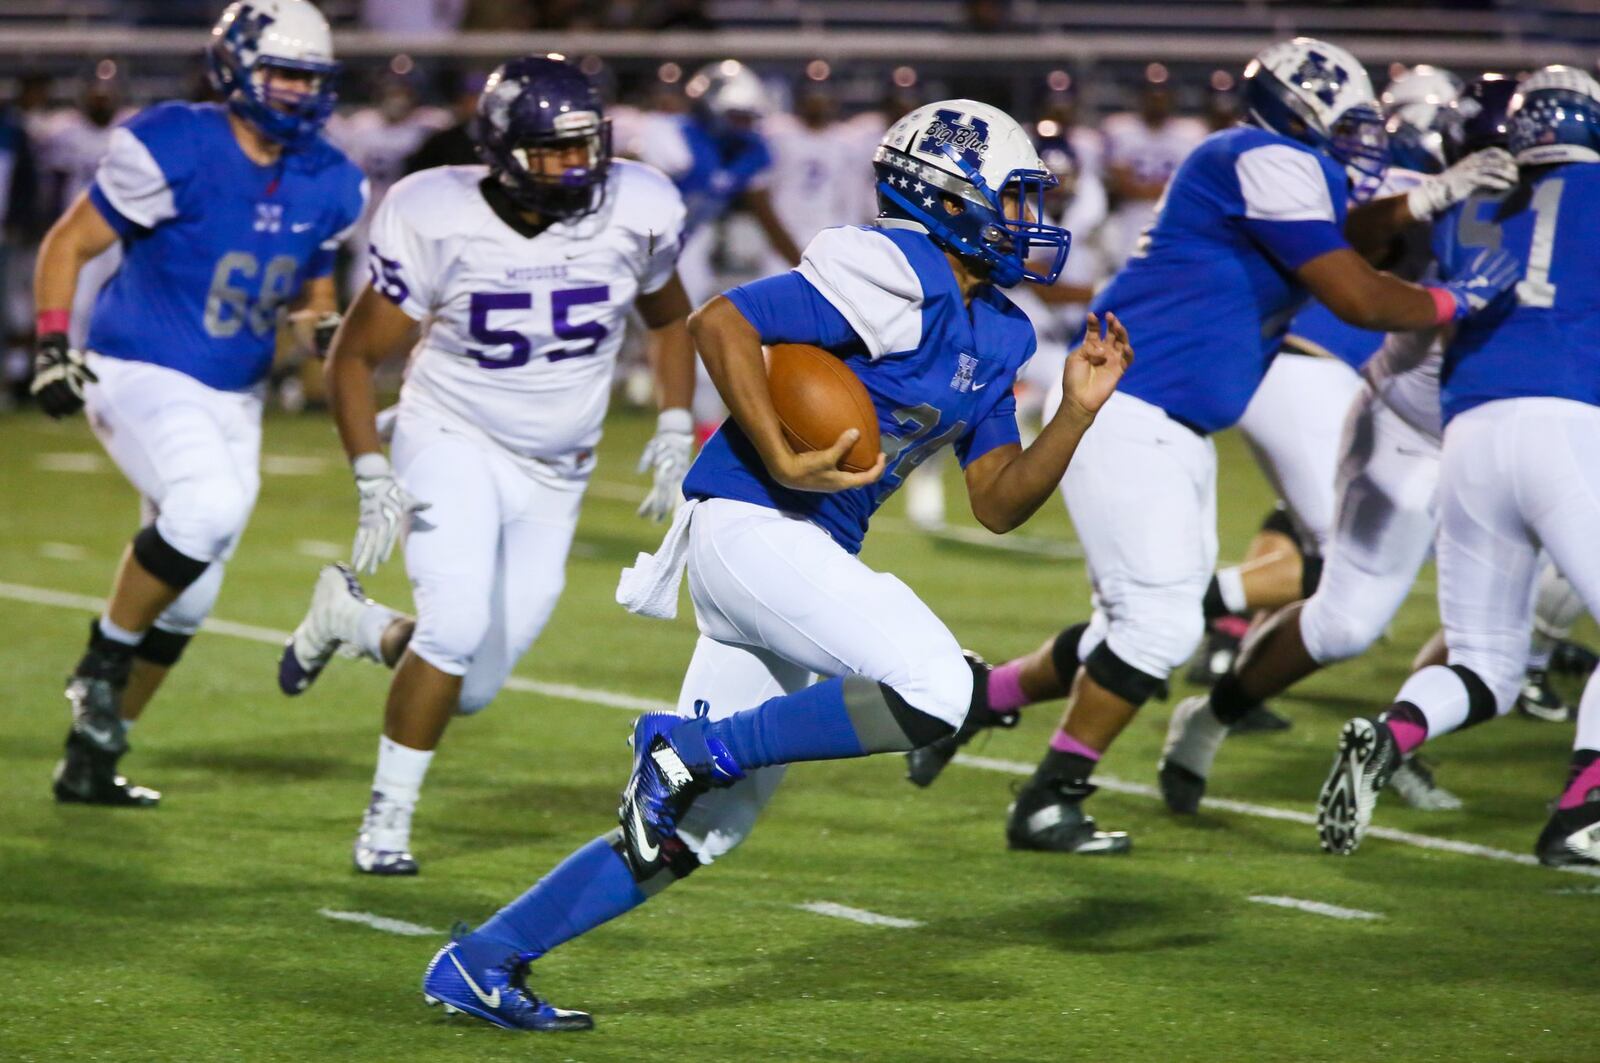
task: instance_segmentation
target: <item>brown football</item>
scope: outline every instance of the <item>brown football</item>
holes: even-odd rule
[[[864,384],[840,358],[821,348],[803,344],[782,344],[769,347],[768,360],[769,391],[788,444],[797,452],[825,449],[833,444],[844,431],[854,427],[862,433],[839,467],[856,473],[872,468],[880,451],[880,433],[874,406]]]

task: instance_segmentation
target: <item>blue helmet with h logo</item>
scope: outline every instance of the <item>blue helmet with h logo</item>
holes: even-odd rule
[[[497,183],[517,206],[554,220],[568,220],[594,212],[602,205],[611,158],[611,128],[596,87],[582,71],[560,56],[528,56],[501,65],[488,77],[471,128],[473,142]],[[543,152],[564,151],[581,145],[585,160],[552,173],[544,165]]]
[[[333,84],[341,67],[334,61],[329,26],[320,11],[307,0],[238,0],[228,6],[213,29],[207,57],[211,82],[233,111],[275,141],[291,148],[314,139],[329,117],[337,98]],[[274,84],[273,72],[288,75],[306,86],[302,89],[287,89]]]
[[[1007,288],[1023,280],[1050,285],[1058,277],[1070,249],[1071,235],[1062,227],[1044,223],[1044,191],[1057,183],[1020,125],[1002,110],[973,100],[957,99],[923,105],[901,118],[886,133],[874,155],[880,216],[916,222],[942,247],[970,263],[994,283]],[[1028,261],[1040,252],[1050,257],[1042,269],[1031,268]]]
[[[1521,166],[1573,162],[1600,162],[1600,83],[1583,71],[1563,65],[1552,65],[1537,71],[1521,82],[1508,108],[1509,149]]]

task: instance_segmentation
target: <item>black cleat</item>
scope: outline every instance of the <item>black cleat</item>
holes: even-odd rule
[[[1018,712],[997,713],[988,707],[987,692],[987,678],[990,668],[978,655],[967,653],[966,657],[973,672],[974,682],[973,702],[961,727],[953,734],[907,753],[907,780],[920,788],[931,785],[960,749],[981,731],[994,727],[1013,728],[1021,718]]]
[[[1292,727],[1291,721],[1264,705],[1259,704],[1252,707],[1229,727],[1229,732],[1234,736],[1286,731]]]
[[[127,751],[126,727],[120,716],[120,698],[132,666],[130,653],[110,651],[92,635],[91,645],[67,683],[65,694],[72,707],[73,722],[65,743],[65,754],[53,772],[53,795],[58,802],[92,804],[119,807],[154,807],[161,799],[158,791],[132,784],[115,770],[120,759]]]
[[[1560,694],[1555,690],[1545,669],[1529,668],[1525,674],[1516,704],[1517,710],[1526,717],[1546,722],[1565,722],[1575,717],[1574,709],[1565,703]]]
[[[1030,780],[1018,793],[1008,815],[1006,835],[1009,848],[1088,855],[1125,854],[1131,850],[1131,840],[1125,832],[1103,832],[1098,830],[1095,820],[1082,811],[1082,802],[1098,789],[1092,784],[1060,779],[1046,782]]]
[[[53,793],[57,802],[90,804],[117,807],[154,807],[159,803],[161,794],[157,791],[133,784],[115,771],[122,752],[111,753],[94,745],[75,729],[68,734],[64,758],[56,766],[53,778]]]
[[[1542,864],[1553,867],[1575,866],[1600,864],[1600,790],[1591,791],[1585,803],[1569,809],[1557,809],[1540,834],[1535,845],[1535,853]]]
[[[1549,670],[1559,675],[1577,680],[1586,680],[1600,665],[1600,656],[1587,647],[1579,643],[1564,639],[1557,642],[1552,653]]]
[[[1347,856],[1355,851],[1369,828],[1377,797],[1401,763],[1401,752],[1388,726],[1377,719],[1355,718],[1347,722],[1342,729],[1335,760],[1318,798],[1317,827],[1322,848],[1329,853]]]
[[[1248,626],[1245,618],[1229,615],[1218,617],[1208,625],[1206,637],[1201,650],[1191,662],[1186,673],[1187,682],[1209,688],[1231,669],[1238,655],[1243,635]]]

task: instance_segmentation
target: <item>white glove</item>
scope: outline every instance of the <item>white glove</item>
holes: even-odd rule
[[[1428,177],[1407,194],[1407,205],[1415,221],[1428,222],[1478,191],[1499,192],[1510,190],[1518,183],[1518,169],[1515,160],[1505,149],[1494,147],[1466,156],[1441,174]]]
[[[375,573],[379,566],[388,560],[402,532],[408,528],[413,514],[428,508],[429,504],[417,501],[399,485],[386,458],[377,452],[359,455],[352,464],[359,497],[359,524],[352,551],[352,565],[359,574]]]
[[[683,408],[673,408],[660,411],[655,433],[643,451],[636,470],[641,473],[653,469],[653,486],[637,510],[638,515],[660,523],[670,516],[682,500],[682,484],[691,462],[694,444],[693,421],[690,411]]]

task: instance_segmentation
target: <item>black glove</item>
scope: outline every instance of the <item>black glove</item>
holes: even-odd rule
[[[88,367],[81,352],[71,348],[67,336],[62,332],[43,334],[37,338],[30,392],[45,413],[56,420],[75,413],[84,407],[84,385],[99,380]]]

